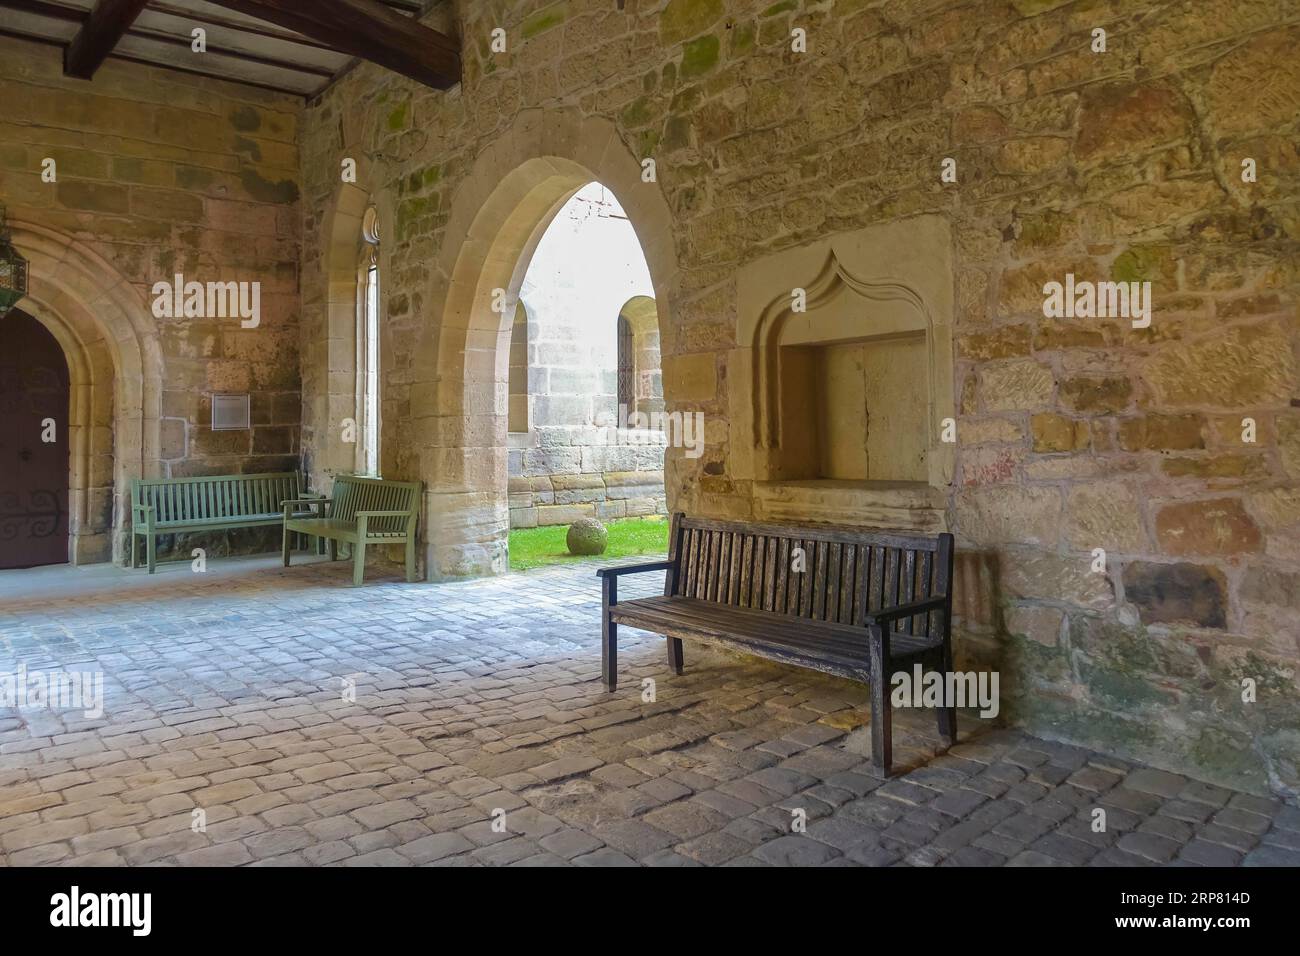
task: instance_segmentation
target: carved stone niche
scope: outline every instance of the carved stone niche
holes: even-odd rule
[[[738,276],[739,344],[728,365],[732,430],[732,466],[736,479],[754,481],[755,511],[765,517],[811,519],[931,531],[940,529],[954,465],[954,445],[942,441],[943,419],[955,418],[952,345],[953,273],[950,229],[943,217],[925,216],[832,237],[804,247],[779,252],[745,267]],[[797,290],[803,290],[804,310],[796,311]]]

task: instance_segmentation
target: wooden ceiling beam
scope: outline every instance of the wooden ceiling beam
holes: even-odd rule
[[[338,51],[373,62],[431,87],[444,90],[461,80],[459,47],[456,41],[374,0],[208,0],[217,5],[275,24],[327,45]]]
[[[65,51],[64,60],[64,74],[89,80],[130,27],[146,4],[147,0],[99,0]]]

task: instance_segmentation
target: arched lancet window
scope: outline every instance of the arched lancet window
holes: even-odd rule
[[[379,374],[379,272],[378,267],[379,235],[376,209],[372,206],[366,210],[362,222],[362,237],[358,282],[357,395],[358,415],[358,430],[357,469],[361,474],[378,475],[379,471]]]
[[[617,395],[618,403],[628,415],[636,411],[635,364],[633,334],[631,324],[625,316],[620,315],[617,320]]]

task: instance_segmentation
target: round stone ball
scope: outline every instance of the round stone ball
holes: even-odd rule
[[[583,517],[574,522],[567,531],[566,544],[570,553],[576,555],[598,555],[604,553],[607,545],[608,535],[606,528],[599,520],[589,517]]]

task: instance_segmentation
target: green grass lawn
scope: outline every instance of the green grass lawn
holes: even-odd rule
[[[569,555],[565,540],[569,525],[559,525],[525,529],[513,529],[509,535],[510,570],[523,570],[555,564],[578,562],[607,562],[614,559],[643,555],[653,558],[667,553],[669,529],[669,521],[664,516],[607,521],[608,545],[604,554],[596,556]]]

